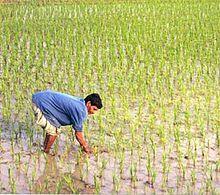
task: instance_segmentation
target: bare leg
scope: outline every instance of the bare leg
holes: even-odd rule
[[[50,149],[57,137],[55,134],[55,136],[47,134],[45,140],[44,151],[45,153],[49,153]]]
[[[44,148],[45,149],[49,140],[49,136],[50,136],[47,132],[46,135],[43,146]]]

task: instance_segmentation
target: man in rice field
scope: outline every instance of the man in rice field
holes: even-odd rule
[[[84,151],[88,154],[92,153],[92,151],[85,140],[82,132],[83,128],[83,123],[88,115],[95,114],[98,110],[102,108],[102,101],[99,94],[95,93],[88,95],[85,99],[58,92],[50,90],[46,90],[33,94],[32,99],[32,105],[35,116],[36,123],[42,127],[46,131],[46,135],[44,143],[44,152],[49,154],[50,149],[57,137],[61,133],[60,127],[62,126],[71,125],[75,131],[75,135],[77,140],[81,146]]]

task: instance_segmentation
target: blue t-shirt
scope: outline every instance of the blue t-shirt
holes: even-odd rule
[[[58,128],[61,126],[72,125],[73,128],[78,131],[82,131],[83,127],[83,123],[87,116],[87,110],[84,99],[66,94],[50,90],[49,90],[38,92],[32,95],[32,102],[36,104],[36,105],[42,112],[47,120],[53,125]]]

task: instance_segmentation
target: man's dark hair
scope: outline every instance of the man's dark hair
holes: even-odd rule
[[[90,101],[92,106],[96,106],[99,110],[100,109],[103,107],[101,98],[100,98],[99,94],[95,93],[93,93],[89,95],[84,99],[86,104],[89,100]]]

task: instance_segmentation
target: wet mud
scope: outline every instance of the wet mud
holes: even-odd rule
[[[120,162],[109,153],[104,152],[99,155],[99,159],[106,159],[106,165],[100,174],[101,167],[101,163],[97,157],[93,155],[88,158],[78,152],[78,146],[73,146],[67,149],[62,148],[62,144],[58,148],[58,153],[54,156],[44,154],[41,150],[41,146],[35,143],[31,151],[32,152],[23,150],[17,145],[12,146],[9,140],[1,140],[0,176],[1,180],[0,189],[1,193],[83,193],[95,193],[98,187],[101,193],[111,193],[117,190],[116,185],[118,185],[119,193],[150,193],[154,192],[161,193],[165,192],[186,193],[190,190],[192,192],[199,193],[205,182],[206,177],[204,176],[205,163],[201,157],[197,162],[195,167],[191,161],[186,158],[187,164],[185,176],[183,179],[175,154],[171,155],[168,160],[170,169],[168,174],[163,174],[163,169],[161,159],[156,159],[152,161],[157,172],[156,178],[153,184],[152,178],[148,173],[146,166],[147,157],[143,154],[141,159],[137,161],[138,157],[126,151],[123,173],[119,173],[120,167]],[[220,178],[219,171],[212,170],[212,188],[218,190],[220,187]],[[209,159],[209,163],[215,165],[217,159],[215,150],[213,150]],[[131,173],[131,166],[132,162],[136,163],[137,169],[135,174],[135,178],[132,182]],[[191,177],[192,170],[195,170],[196,176],[196,181],[192,184]],[[114,182],[114,174],[120,179],[118,183]],[[96,176],[99,184],[94,181]],[[158,154],[163,151],[158,150],[157,153]]]
[[[78,143],[72,139],[68,132],[64,132],[57,140],[52,149],[56,155],[54,156],[48,155],[42,152],[42,145],[44,137],[43,133],[40,129],[35,129],[33,138],[29,138],[25,130],[15,138],[14,133],[8,133],[13,126],[4,124],[3,125],[0,148],[0,193],[74,193],[87,194],[100,193],[107,194],[117,192],[121,194],[130,193],[135,193],[139,194],[148,193],[153,193],[162,194],[165,192],[177,194],[187,193],[214,192],[218,193],[220,188],[220,171],[217,165],[219,161],[219,156],[215,135],[211,133],[209,135],[209,144],[206,150],[208,155],[204,156],[200,148],[197,149],[197,157],[195,162],[191,157],[182,154],[181,161],[176,151],[174,143],[170,143],[172,149],[164,160],[163,156],[164,148],[158,144],[155,150],[155,156],[149,154],[149,147],[147,144],[142,146],[139,150],[134,149],[133,153],[127,150],[124,151],[124,161],[122,165],[114,150],[106,149],[99,149],[94,154],[89,157],[81,152]],[[187,148],[186,143],[182,142],[181,148],[186,155]]]

